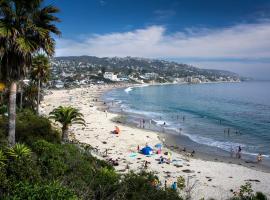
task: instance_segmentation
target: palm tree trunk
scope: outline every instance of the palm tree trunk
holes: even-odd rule
[[[11,146],[15,145],[15,137],[16,119],[16,99],[17,87],[17,83],[13,81],[10,86],[9,104],[9,123],[8,140],[9,145]]]
[[[62,131],[62,141],[64,141],[64,142],[68,141],[68,126],[63,126]]]
[[[20,109],[22,109],[23,97],[23,88],[21,84],[20,86]]]
[[[38,83],[38,91],[37,104],[37,114],[39,114],[39,110],[40,96],[40,89],[41,83],[39,78]]]

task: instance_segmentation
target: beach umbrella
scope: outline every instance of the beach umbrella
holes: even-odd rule
[[[155,145],[155,147],[161,149],[163,145],[160,143],[159,143]]]
[[[151,155],[153,153],[153,149],[151,147],[147,146],[145,147],[140,151],[145,155]]]

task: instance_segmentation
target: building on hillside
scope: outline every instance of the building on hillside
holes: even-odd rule
[[[112,81],[118,81],[117,75],[116,75],[112,72],[105,72],[103,76],[105,79],[108,79]]]
[[[144,78],[148,80],[153,79],[157,79],[158,78],[158,74],[153,72],[151,73],[146,73],[144,74]]]
[[[64,87],[64,83],[62,81],[58,80],[57,80],[55,84],[55,87],[59,89]]]
[[[191,83],[192,83],[193,79],[193,77],[189,76],[186,77],[186,82]]]

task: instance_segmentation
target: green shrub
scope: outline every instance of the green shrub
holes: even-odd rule
[[[0,108],[0,115],[2,115],[6,113],[7,113],[8,110],[6,105],[1,105]]]
[[[29,157],[31,155],[31,151],[26,145],[18,143],[17,143],[12,147],[8,148],[6,153],[10,158],[15,159],[21,159],[27,157]]]
[[[159,188],[155,187],[151,184],[153,180],[157,178],[153,174],[144,172],[137,174],[131,172],[125,176],[121,183],[120,189],[118,191],[116,197],[116,199],[128,199],[133,200],[137,199],[146,200],[150,199],[153,200],[181,200],[182,198],[174,191],[170,189],[163,190]]]
[[[45,199],[43,200],[49,199],[54,200],[77,200],[78,198],[74,193],[74,192],[62,186],[57,182],[53,182],[48,184],[32,184],[25,182],[18,182],[14,187],[12,191],[10,191],[10,194],[3,197],[5,198],[2,199],[9,200],[9,199],[22,200],[29,199],[34,200],[38,200]]]
[[[0,168],[5,165],[7,160],[6,156],[2,150],[0,148]]]
[[[240,186],[240,188],[239,192],[235,192],[233,198],[230,199],[235,200],[267,200],[266,194],[265,196],[262,192],[257,192],[254,194],[251,183],[250,182],[246,182],[244,185]]]
[[[7,137],[7,117],[3,116],[0,115],[0,147],[8,146],[6,145],[8,144]]]
[[[22,110],[24,111],[18,113],[17,115],[16,124],[16,141],[21,141],[26,143],[30,145],[34,141],[40,139],[44,139],[51,142],[59,142],[60,140],[60,136],[59,132],[55,130],[52,126],[50,120],[45,117],[36,115],[36,114],[29,110]]]
[[[255,197],[256,200],[267,200],[267,199],[266,195],[261,192],[256,192]]]
[[[52,179],[64,175],[68,168],[68,166],[65,162],[65,153],[60,144],[56,144],[50,143],[44,140],[39,140],[32,145],[32,150],[37,154],[38,158],[38,164],[40,165],[41,169],[42,176],[46,177],[48,179]]]
[[[41,180],[40,171],[35,158],[31,157],[21,157],[23,158],[13,159],[8,159],[6,167],[6,173],[9,180],[13,182],[22,181],[37,182]]]

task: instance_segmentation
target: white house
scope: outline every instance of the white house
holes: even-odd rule
[[[64,83],[62,81],[58,80],[57,80],[55,84],[55,87],[59,89],[64,87]]]
[[[155,79],[158,78],[158,74],[153,72],[151,73],[145,73],[144,75],[145,79],[149,79],[147,80],[151,79]]]
[[[103,76],[105,79],[108,79],[112,81],[118,81],[117,75],[116,75],[112,72],[105,72]]]

